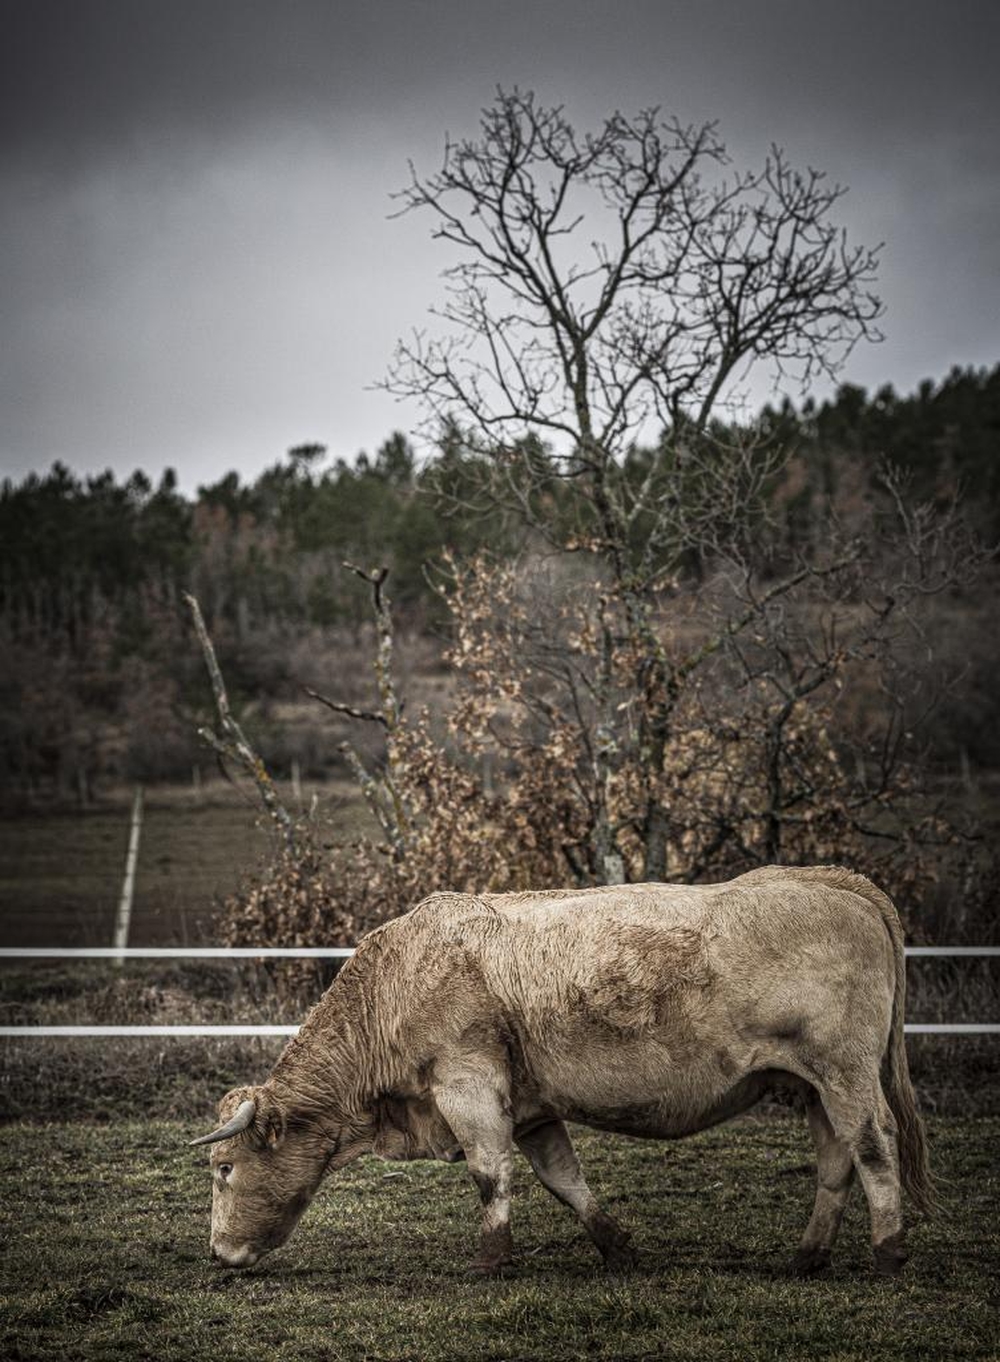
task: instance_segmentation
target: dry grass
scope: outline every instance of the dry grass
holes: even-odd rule
[[[265,968],[253,961],[179,962],[131,962],[121,971],[106,962],[9,964],[0,971],[0,1022],[8,1025],[298,1023],[335,972],[336,964],[278,963]],[[79,1116],[101,1121],[144,1114],[181,1118],[196,1107],[208,1112],[226,1087],[263,1076],[281,1048],[281,1040],[150,1039],[8,1038],[2,1042],[3,1073],[0,1077],[0,1120],[50,1121],[69,1107]],[[913,1076],[923,1110],[934,1113],[1000,1115],[1000,1039],[996,1036],[913,1036],[907,1041]],[[1000,1018],[1000,959],[989,961],[911,961],[908,1020],[990,1021]]]

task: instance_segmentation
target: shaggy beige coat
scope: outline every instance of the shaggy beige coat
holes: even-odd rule
[[[772,867],[714,886],[639,885],[493,896],[436,895],[368,935],[286,1049],[267,1084],[227,1094],[219,1111],[228,1124],[214,1134],[213,1252],[225,1262],[247,1264],[286,1238],[326,1172],[371,1149],[390,1157],[465,1158],[484,1202],[479,1269],[493,1272],[510,1259],[509,1204],[514,1144],[526,1155],[543,1183],[578,1214],[605,1258],[616,1264],[631,1258],[628,1236],[596,1203],[583,1178],[563,1122],[568,1120],[635,1136],[675,1138],[741,1113],[773,1088],[802,1095],[817,1149],[819,1191],[795,1265],[806,1272],[826,1265],[855,1172],[869,1200],[876,1268],[892,1273],[904,1262],[899,1178],[921,1208],[931,1199],[925,1144],[909,1081],[903,1037],[904,960],[900,923],[891,902],[865,878],[839,868]]]

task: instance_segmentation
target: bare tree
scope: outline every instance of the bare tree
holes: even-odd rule
[[[630,120],[616,112],[595,135],[578,136],[560,109],[540,109],[531,95],[514,91],[483,112],[479,141],[447,142],[442,170],[424,179],[415,174],[400,195],[401,211],[428,209],[436,220],[434,235],[457,246],[461,258],[446,270],[450,298],[440,313],[454,333],[442,340],[420,338],[400,346],[390,385],[401,393],[420,395],[435,416],[454,417],[481,435],[491,451],[532,431],[564,441],[566,472],[587,477],[600,498],[602,476],[653,417],[662,425],[704,430],[741,366],[763,358],[806,381],[819,372],[833,372],[860,337],[871,337],[882,305],[870,291],[878,251],[850,246],[828,215],[844,191],[813,171],[800,175],[775,148],[760,171],[719,176],[729,161],[712,124],[689,128],[649,110]],[[655,477],[632,502],[655,495]],[[611,500],[608,516],[629,513]]]
[[[859,339],[876,339],[881,304],[871,291],[878,251],[850,245],[830,216],[843,191],[813,171],[798,173],[775,148],[758,172],[734,172],[712,124],[692,128],[648,110],[631,119],[616,113],[594,134],[578,135],[560,108],[546,109],[516,89],[483,111],[479,139],[446,143],[442,168],[426,178],[412,170],[399,211],[428,210],[436,236],[456,248],[458,259],[445,270],[449,297],[439,314],[446,331],[400,344],[386,387],[423,400],[430,421],[458,424],[478,454],[486,501],[512,508],[558,549],[593,554],[606,604],[601,623],[603,669],[591,683],[593,755],[597,794],[593,836],[598,872],[614,875],[617,862],[608,791],[625,742],[644,776],[641,824],[646,879],[666,874],[668,823],[660,780],[678,699],[701,663],[768,604],[831,563],[802,564],[761,592],[748,593],[748,607],[694,654],[671,648],[659,625],[659,601],[690,554],[714,554],[746,578],[755,507],[775,466],[748,437],[723,428],[718,419],[750,366],[763,361],[801,382],[836,369]],[[624,658],[631,674],[624,701],[613,675]],[[649,448],[637,448],[652,430],[665,432]]]

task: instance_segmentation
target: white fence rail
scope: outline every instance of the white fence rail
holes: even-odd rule
[[[69,948],[47,947],[0,947],[0,959],[18,958],[73,959],[81,960],[92,959],[237,959],[292,958],[319,959],[347,958],[354,954],[354,948],[320,947],[181,947],[89,947]]]
[[[124,959],[346,959],[354,954],[353,948],[339,947],[107,947],[1,947],[0,959],[73,959],[77,960]],[[212,1038],[294,1036],[299,1028],[295,1025],[234,1025],[150,1025],[0,1026],[0,1037],[102,1037],[183,1036]],[[907,1023],[904,1029],[909,1035],[928,1034],[972,1035],[1000,1034],[1000,1023]],[[1000,947],[918,946],[905,948],[907,958],[938,957],[1000,957]]]
[[[257,1037],[294,1036],[299,1030],[298,1025],[117,1025],[95,1026],[84,1025],[68,1026],[0,1026],[0,1037],[34,1036],[43,1037],[134,1037],[158,1036],[223,1038],[230,1037]],[[986,1023],[907,1023],[904,1028],[906,1034],[946,1034],[959,1035],[1000,1034],[1000,1024]]]
[[[233,959],[302,958],[306,959],[345,958],[354,955],[354,948],[340,947],[149,947],[110,947],[0,947],[0,958],[97,959],[142,959]],[[1000,957],[1000,946],[915,946],[905,948],[906,957]]]

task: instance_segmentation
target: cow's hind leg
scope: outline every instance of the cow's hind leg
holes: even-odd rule
[[[904,1245],[897,1126],[877,1078],[859,1083],[820,1089],[823,1104],[836,1136],[848,1146],[869,1205],[875,1270],[882,1275],[896,1275],[908,1257]]]
[[[433,1092],[437,1106],[464,1151],[469,1172],[478,1190],[483,1209],[480,1247],[473,1264],[473,1271],[486,1275],[495,1274],[512,1261],[510,1207],[513,1172],[512,1125],[503,1095],[477,1074],[465,1079],[451,1079]]]
[[[842,1219],[854,1178],[854,1164],[850,1148],[835,1135],[818,1096],[813,1090],[807,1099],[806,1111],[817,1154],[817,1185],[816,1199],[810,1220],[792,1265],[795,1273],[808,1274],[820,1271],[829,1265],[831,1253]]]
[[[561,1121],[549,1121],[516,1137],[518,1146],[528,1159],[539,1179],[549,1192],[576,1213],[607,1264],[616,1269],[632,1266],[637,1258],[628,1234],[614,1218],[601,1209],[587,1184],[565,1126]]]

